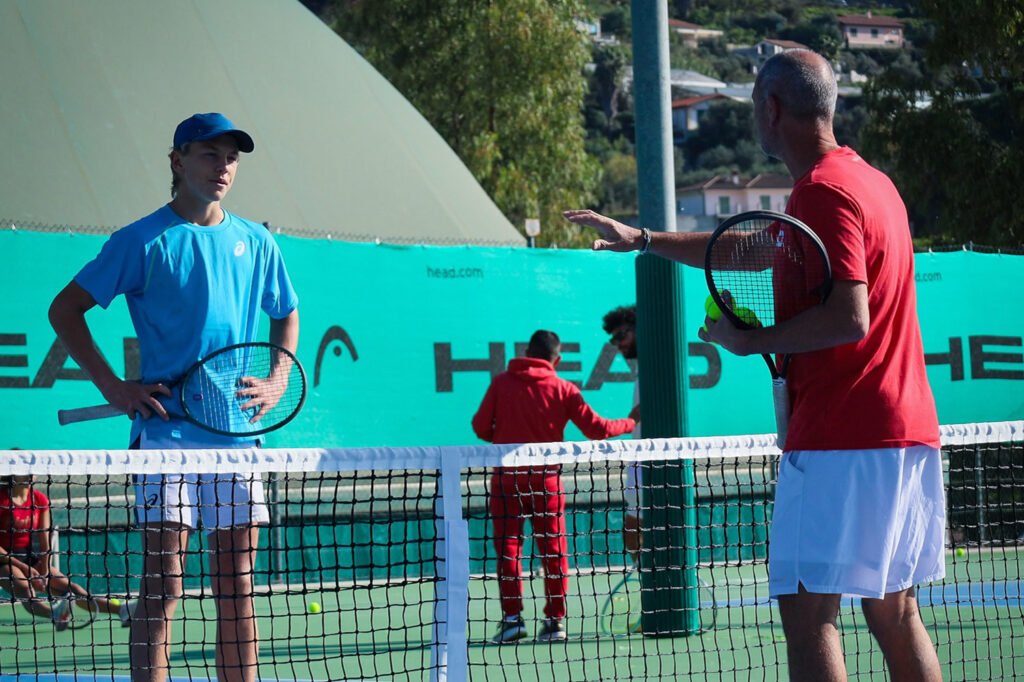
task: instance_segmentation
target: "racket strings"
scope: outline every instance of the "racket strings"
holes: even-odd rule
[[[232,434],[262,433],[289,420],[301,406],[305,392],[305,379],[300,366],[293,356],[269,343],[235,347],[210,357],[190,374],[182,390],[182,402],[190,417],[215,430]]]
[[[740,221],[721,231],[709,246],[707,263],[709,280],[727,308],[744,324],[750,327],[775,325],[821,302],[826,294],[827,268],[819,245],[805,230],[778,220],[760,217]]]

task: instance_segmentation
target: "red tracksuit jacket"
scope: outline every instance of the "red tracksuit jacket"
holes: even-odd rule
[[[517,358],[510,361],[508,369],[494,378],[472,420],[473,430],[480,439],[497,444],[563,441],[565,425],[571,420],[587,438],[593,440],[608,438],[631,432],[635,426],[633,418],[605,419],[598,415],[585,401],[579,389],[570,382],[557,376],[554,366],[548,361],[532,358]]]

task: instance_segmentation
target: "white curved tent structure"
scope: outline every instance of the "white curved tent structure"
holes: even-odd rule
[[[354,240],[458,244],[524,244],[523,240],[442,139],[397,90],[297,0],[0,0],[0,92],[0,219],[20,227],[116,228],[148,213],[168,199],[170,176],[166,157],[176,123],[195,112],[221,111],[254,136],[256,152],[245,156],[226,206],[238,214],[294,233]]]

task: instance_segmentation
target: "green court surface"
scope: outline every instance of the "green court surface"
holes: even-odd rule
[[[468,631],[469,680],[702,680],[786,680],[785,643],[775,606],[768,601],[763,563],[700,568],[701,578],[713,586],[714,607],[704,601],[701,617],[715,616],[712,630],[687,637],[612,636],[601,616],[609,594],[623,574],[617,571],[575,574],[571,581],[567,641],[553,644],[533,643],[542,607],[543,581],[538,577],[525,580],[526,618],[532,637],[517,644],[498,646],[487,643],[499,616],[495,579],[482,576],[471,581]],[[429,680],[434,612],[432,579],[403,585],[278,586],[258,596],[262,679]],[[1024,628],[1019,549],[969,549],[965,556],[947,555],[947,580],[919,590],[923,617],[938,647],[946,680],[1005,680],[1024,675]],[[105,616],[87,628],[59,633],[46,621],[32,621],[26,612],[6,604],[0,606],[0,678],[75,675],[110,679],[128,674],[128,631]],[[183,601],[176,619],[171,673],[174,678],[214,678],[214,599],[192,594]],[[851,679],[885,679],[884,664],[853,601],[844,602],[840,624]],[[306,608],[313,600],[322,605],[321,613],[311,614]]]

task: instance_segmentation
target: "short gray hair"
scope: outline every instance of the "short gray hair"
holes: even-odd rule
[[[797,118],[809,120],[831,121],[834,115],[837,97],[837,85],[835,75],[827,60],[809,49],[793,49],[777,54],[765,62],[757,77],[755,85],[762,103],[771,94],[781,100],[787,111]]]

